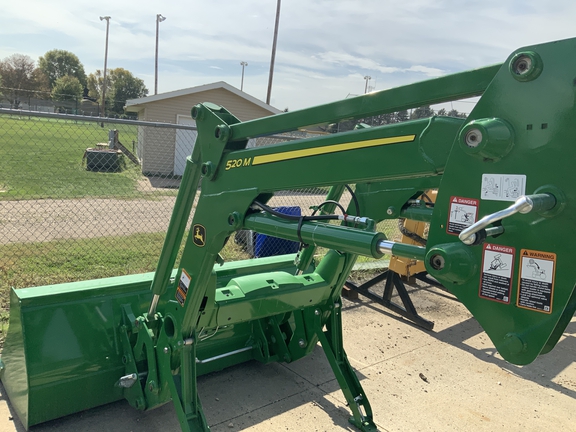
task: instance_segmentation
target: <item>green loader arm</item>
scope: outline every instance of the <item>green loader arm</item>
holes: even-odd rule
[[[198,128],[198,138],[187,165],[157,269],[152,275],[62,286],[13,291],[10,327],[3,356],[5,386],[25,427],[124,397],[137,409],[147,410],[172,400],[183,431],[209,431],[196,390],[197,376],[253,359],[263,362],[291,362],[306,356],[320,342],[351,411],[351,423],[362,431],[377,430],[370,403],[346,356],[342,340],[341,291],[358,255],[381,259],[386,253],[425,261],[426,268],[473,313],[503,357],[514,364],[526,364],[552,349],[576,310],[575,279],[571,266],[576,256],[567,231],[575,225],[576,175],[566,162],[576,159],[576,120],[575,104],[576,38],[517,50],[502,64],[302,110],[242,123],[224,108],[206,102],[191,109]],[[481,99],[467,119],[437,117],[302,139],[265,147],[246,148],[249,139],[352,118],[360,118],[479,95]],[[297,255],[221,264],[220,252],[230,237],[241,228],[309,245]],[[276,212],[266,204],[281,190],[329,186],[325,210],[315,217],[289,217]],[[430,222],[427,247],[396,244],[374,229],[377,221],[407,217]],[[49,330],[55,322],[65,330],[60,335],[75,342],[56,359],[39,348],[55,341]],[[330,214],[347,185],[354,185],[355,200],[340,217]],[[433,208],[413,201],[430,187],[440,189]],[[192,212],[191,228],[179,263],[175,262]],[[316,246],[329,249],[317,264],[312,261]],[[88,385],[96,389],[94,398],[80,402]],[[63,401],[46,407],[47,392]],[[99,341],[97,356],[84,338]],[[78,298],[84,300],[82,313],[77,311]]]

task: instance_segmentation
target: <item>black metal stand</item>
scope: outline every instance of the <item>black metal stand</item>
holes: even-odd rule
[[[348,280],[344,286],[353,290],[374,301],[399,314],[419,326],[427,330],[433,330],[434,323],[426,319],[419,315],[415,307],[403,282],[398,274],[388,269],[381,274],[366,282],[358,286]],[[382,297],[379,296],[370,291],[369,288],[383,281],[386,281]],[[403,306],[391,301],[394,287],[402,301]],[[433,282],[415,275],[418,279],[434,284]]]

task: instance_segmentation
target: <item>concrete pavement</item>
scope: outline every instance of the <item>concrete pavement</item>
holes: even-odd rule
[[[344,337],[346,350],[372,405],[375,421],[381,431],[536,431],[574,430],[576,423],[576,365],[576,322],[572,322],[555,350],[527,366],[517,367],[503,361],[477,323],[464,308],[449,295],[435,288],[415,289],[413,298],[421,314],[436,322],[432,332],[422,330],[367,300],[344,301]],[[317,347],[312,355],[295,363],[264,365],[252,362],[199,378],[200,395],[207,418],[213,432],[236,431],[333,431],[356,430],[347,423],[349,412],[321,348]],[[122,401],[33,427],[32,432],[121,431],[180,431],[172,404],[145,413],[136,411]],[[13,418],[4,390],[0,388],[0,431],[24,431],[18,420]]]

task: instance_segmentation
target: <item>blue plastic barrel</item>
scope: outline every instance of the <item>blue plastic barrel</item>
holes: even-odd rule
[[[298,250],[299,243],[296,242],[257,233],[254,248],[254,257],[264,257],[287,254],[296,253]],[[274,209],[281,213],[290,215],[301,216],[301,209],[297,206],[281,206]]]

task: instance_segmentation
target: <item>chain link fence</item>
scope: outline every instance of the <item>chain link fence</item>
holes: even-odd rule
[[[127,274],[154,270],[169,222],[187,157],[191,153],[196,137],[196,127],[181,125],[0,109],[0,279],[0,287],[12,286],[21,287],[49,283]],[[224,259],[233,260],[295,252],[298,244],[265,238],[253,233],[241,232],[229,241],[223,253]],[[310,215],[313,207],[324,201],[327,189],[279,191],[269,205]],[[286,135],[251,139],[248,146],[263,146],[303,137],[301,133],[292,136]],[[379,228],[390,236],[397,228],[394,220]],[[341,203],[346,207],[351,198],[347,191]]]
[[[0,87],[0,108],[22,110],[38,112],[72,114],[87,116],[99,116],[101,112],[101,107],[100,103],[92,98],[75,95],[56,95],[46,91],[19,89]]]

